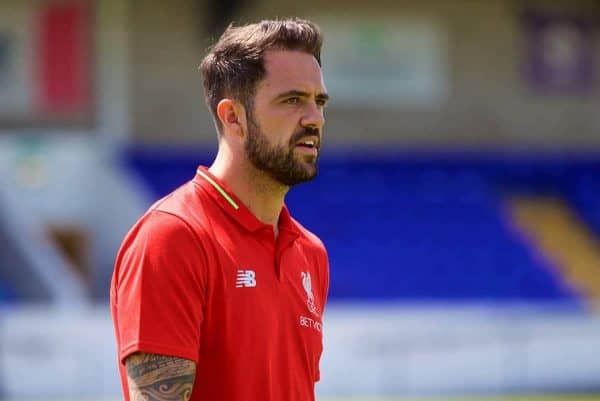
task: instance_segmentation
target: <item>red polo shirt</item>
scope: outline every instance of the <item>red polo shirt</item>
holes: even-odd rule
[[[216,178],[201,166],[194,179],[153,205],[128,233],[118,254],[111,286],[111,309],[117,340],[120,370],[125,400],[129,399],[124,359],[132,353],[138,351],[181,357],[196,362],[197,370],[191,401],[314,401],[314,384],[319,378],[319,362],[322,351],[322,314],[328,292],[328,262],[325,249],[321,241],[292,218],[284,206],[279,217],[279,235],[276,240],[272,227],[261,222]]]

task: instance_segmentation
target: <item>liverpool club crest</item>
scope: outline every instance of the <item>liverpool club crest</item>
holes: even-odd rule
[[[301,272],[302,283],[305,291],[307,295],[307,306],[310,312],[317,316],[319,315],[318,309],[315,304],[314,296],[312,290],[311,277],[309,272]]]

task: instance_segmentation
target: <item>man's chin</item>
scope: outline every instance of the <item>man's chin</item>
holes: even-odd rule
[[[298,162],[305,166],[316,166],[318,159],[318,155],[312,154],[302,154],[298,155],[298,153],[295,157]]]
[[[310,181],[312,180],[317,176],[318,170],[316,162],[316,158],[313,163],[307,164],[304,165],[304,170],[305,174],[304,175],[304,179],[301,181],[304,182]]]
[[[317,171],[318,156],[310,155],[303,155],[298,157],[297,158],[297,162],[300,167],[305,171],[306,175],[312,176],[316,175]]]
[[[316,163],[311,164],[303,163],[301,164],[302,174],[297,170],[295,174],[288,175],[285,179],[281,181],[283,183],[288,186],[291,186],[311,181],[317,176],[318,171]]]

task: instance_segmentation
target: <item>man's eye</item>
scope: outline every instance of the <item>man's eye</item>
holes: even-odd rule
[[[321,99],[317,99],[316,102],[318,106],[325,107],[327,102],[325,101],[327,100]]]
[[[285,100],[286,103],[291,104],[298,104],[300,101],[301,100],[297,97],[293,97]]]

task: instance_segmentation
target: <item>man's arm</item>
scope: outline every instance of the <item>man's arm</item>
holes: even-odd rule
[[[140,352],[127,356],[126,363],[130,401],[186,401],[190,399],[194,383],[196,367],[193,361],[175,357]]]

